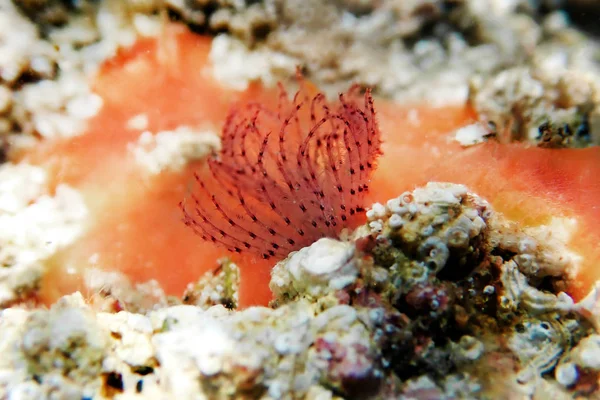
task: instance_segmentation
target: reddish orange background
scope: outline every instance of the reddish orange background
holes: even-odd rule
[[[181,221],[177,204],[188,192],[196,165],[191,165],[182,173],[165,173],[153,177],[141,171],[127,151],[127,144],[135,141],[141,132],[126,129],[127,120],[143,112],[149,117],[149,131],[155,132],[185,125],[203,127],[219,131],[229,108],[249,98],[276,105],[277,92],[254,85],[244,93],[227,89],[214,80],[209,70],[210,39],[189,33],[183,26],[173,25],[168,27],[160,39],[143,39],[105,64],[92,84],[105,103],[101,112],[89,122],[89,130],[83,135],[69,140],[47,141],[23,157],[27,161],[48,167],[54,179],[53,184],[66,183],[80,189],[91,212],[90,224],[84,237],[54,257],[42,291],[42,297],[48,302],[82,287],[81,276],[66,274],[68,267],[80,271],[89,265],[90,256],[97,254],[99,265],[109,270],[120,270],[138,282],[156,278],[169,294],[180,295],[188,283],[196,281],[202,273],[217,266],[217,259],[228,254],[195,236]],[[462,183],[491,202],[495,209],[526,225],[533,226],[545,223],[553,216],[574,217],[580,225],[569,246],[584,257],[583,266],[572,292],[580,297],[600,275],[600,207],[600,149],[568,150],[550,150],[526,147],[518,144],[504,145],[492,142],[464,149],[450,139],[453,130],[475,121],[476,115],[466,107],[430,108],[426,106],[401,106],[376,99],[376,108],[385,143],[378,169],[370,186],[373,200],[383,201],[432,180]],[[271,263],[250,256],[234,257],[242,269],[241,305],[266,304],[270,297],[268,282]]]

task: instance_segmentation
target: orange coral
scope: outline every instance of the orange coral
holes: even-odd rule
[[[91,121],[88,134],[68,141],[48,142],[26,157],[29,161],[45,165],[54,172],[56,181],[75,185],[84,194],[92,216],[88,233],[75,244],[54,259],[55,268],[44,285],[49,302],[59,295],[82,287],[77,279],[67,280],[66,268],[87,266],[90,256],[98,254],[99,266],[124,272],[138,282],[156,278],[171,294],[180,294],[188,283],[196,280],[201,273],[215,266],[215,260],[224,254],[221,248],[199,240],[182,224],[176,205],[186,194],[186,188],[201,165],[196,163],[181,173],[165,173],[149,179],[138,169],[127,155],[126,144],[136,139],[140,132],[125,129],[128,119],[142,112],[148,114],[150,131],[172,129],[182,124],[207,126],[217,131],[222,127],[231,104],[248,99],[262,103],[266,109],[277,107],[277,93],[253,85],[247,92],[239,93],[223,88],[206,73],[210,40],[187,32],[179,26],[171,26],[160,41],[144,39],[107,64],[95,80],[95,88],[105,101],[101,114]],[[519,145],[503,145],[491,142],[465,149],[450,139],[454,130],[473,121],[476,116],[466,107],[437,108],[400,106],[378,101],[378,122],[385,141],[383,146],[384,154],[370,184],[369,200],[384,201],[432,179],[466,184],[474,191],[491,201],[496,210],[525,225],[534,226],[547,223],[554,216],[570,217],[579,224],[568,245],[583,257],[578,287],[570,290],[582,295],[599,276],[600,254],[600,210],[597,202],[600,197],[600,149],[556,150],[529,148]],[[269,297],[268,283],[270,263],[251,254],[234,257],[242,268],[241,304],[265,304]]]

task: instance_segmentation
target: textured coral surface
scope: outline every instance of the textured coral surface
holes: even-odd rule
[[[304,398],[442,398],[543,398],[549,391],[568,399],[593,393],[600,373],[598,328],[598,292],[580,303],[559,289],[566,278],[562,257],[554,255],[552,244],[540,240],[494,211],[490,204],[462,185],[433,182],[368,209],[366,222],[346,242],[324,237],[292,254],[273,268],[270,287],[275,297],[270,306],[237,309],[238,267],[232,262],[222,262],[219,268],[188,288],[182,304],[165,305],[161,294],[145,308],[140,298],[125,298],[117,282],[95,299],[86,301],[80,293],[64,296],[49,309],[9,308],[2,313],[1,371],[0,393],[105,398],[141,394],[146,398]],[[124,293],[143,295],[143,290],[128,288]]]
[[[180,173],[169,173],[156,177],[146,177],[126,155],[126,144],[140,134],[125,127],[128,120],[141,113],[147,113],[150,128],[154,130],[171,129],[182,124],[204,127],[219,132],[228,106],[246,97],[277,106],[276,92],[255,87],[241,93],[222,88],[209,78],[207,59],[209,40],[186,32],[182,27],[172,26],[160,40],[148,39],[141,41],[106,64],[96,79],[95,87],[106,103],[87,134],[71,140],[46,142],[27,159],[49,166],[55,173],[56,181],[75,184],[82,189],[93,209],[95,223],[85,238],[56,258],[57,269],[48,279],[57,283],[46,287],[58,288],[52,297],[76,287],[65,282],[61,269],[63,265],[75,265],[80,269],[94,253],[99,253],[99,265],[123,271],[137,280],[158,279],[169,293],[178,293],[201,271],[215,267],[208,260],[222,255],[221,250],[198,240],[177,223],[179,216],[172,206],[185,196],[192,181],[191,173],[199,167],[193,164]],[[532,226],[547,224],[554,217],[575,218],[577,226],[569,240],[574,251],[584,255],[582,262],[583,289],[576,293],[585,294],[600,253],[596,246],[600,216],[596,200],[600,194],[600,185],[595,178],[600,170],[598,148],[552,150],[491,142],[465,149],[451,138],[454,131],[475,118],[470,110],[460,107],[429,109],[422,106],[402,107],[380,101],[378,105],[378,117],[384,141],[384,154],[371,185],[371,199],[383,200],[414,186],[432,180],[449,181],[466,184],[488,199],[497,209],[516,221]],[[259,257],[238,258],[245,277],[241,283],[253,289],[251,294],[241,289],[242,303],[261,303],[270,296],[266,290],[268,267]]]
[[[598,15],[588,1],[463,0],[359,1],[130,0],[126,1],[0,0],[0,398],[224,398],[307,399],[378,398],[425,399],[487,398],[564,399],[595,397],[600,383],[600,284],[596,281],[600,259],[599,162],[600,114],[600,45],[585,22]],[[197,197],[196,227],[221,239],[247,231],[279,237],[257,254],[233,253],[203,241],[185,228],[177,202],[192,201]],[[380,131],[384,150],[372,180],[353,180],[349,168],[373,161],[370,140]],[[278,80],[290,94],[299,89],[293,75],[300,65],[310,106],[295,112],[298,99],[285,101],[274,86]],[[332,223],[344,213],[354,208],[356,220],[341,231]],[[290,223],[311,230],[308,238],[272,221],[290,216]],[[368,184],[368,197],[347,201],[350,192]],[[245,210],[235,189],[255,202]],[[338,90],[345,93],[354,81],[360,84],[336,104]],[[206,158],[218,173],[207,179]],[[248,180],[229,178],[237,167]],[[198,196],[198,180],[211,188]],[[341,133],[348,126],[355,146]],[[294,152],[296,164],[283,158]]]

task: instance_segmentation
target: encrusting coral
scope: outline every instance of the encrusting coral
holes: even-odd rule
[[[311,98],[300,77],[301,89],[291,101],[281,85],[277,111],[272,111],[257,103],[234,107],[226,120],[222,137],[222,149],[218,157],[208,159],[206,171],[195,176],[200,188],[192,194],[193,205],[181,204],[185,223],[204,239],[220,244],[237,253],[248,251],[268,259],[275,256],[282,258],[290,252],[308,245],[323,236],[337,237],[345,227],[353,227],[360,221],[369,180],[379,155],[381,141],[372,98],[368,89],[364,96],[364,105],[359,104],[356,86],[346,94],[339,94],[339,103],[329,104],[321,92]]]
[[[198,239],[178,220],[180,213],[171,206],[186,196],[186,191],[200,165],[191,161],[177,177],[166,170],[150,177],[127,149],[130,143],[139,143],[140,132],[128,127],[132,118],[142,115],[147,122],[144,129],[156,134],[156,145],[162,143],[159,132],[172,132],[183,126],[214,132],[220,131],[232,103],[259,102],[269,109],[277,110],[277,93],[253,83],[246,91],[234,93],[216,82],[213,75],[196,73],[199,69],[212,73],[227,66],[211,64],[209,55],[212,43],[206,38],[184,31],[181,26],[169,25],[164,38],[141,41],[104,66],[96,78],[94,86],[103,100],[103,107],[87,132],[78,138],[60,142],[47,141],[26,158],[35,165],[50,166],[50,176],[81,191],[85,197],[94,198],[94,204],[89,210],[90,220],[101,221],[72,247],[54,259],[42,287],[61,287],[54,293],[42,294],[46,301],[53,302],[61,295],[82,288],[77,282],[66,283],[64,265],[88,268],[91,255],[99,254],[99,266],[118,270],[140,282],[155,278],[168,294],[179,294],[201,274],[214,267],[223,253],[223,248]],[[575,223],[571,236],[572,250],[583,256],[580,269],[578,297],[585,297],[596,274],[598,218],[593,207],[599,187],[596,183],[598,148],[555,150],[528,148],[520,144],[498,145],[493,139],[465,150],[457,143],[448,143],[448,133],[475,121],[473,113],[466,107],[432,109],[423,105],[408,109],[377,98],[377,122],[384,135],[385,157],[380,157],[377,168],[369,185],[369,195],[374,200],[383,201],[430,181],[449,181],[464,184],[493,203],[494,207],[519,223],[542,225],[552,216],[565,216]],[[266,304],[271,296],[267,289],[268,272],[273,260],[264,261],[248,251],[233,257],[241,272],[240,304]],[[178,62],[165,62],[165,46],[178,52],[169,55]],[[138,237],[147,237],[151,232],[152,240],[140,241]],[[130,185],[142,181],[149,185]],[[116,241],[124,244],[119,247],[113,246]],[[278,130],[271,134],[276,139]]]
[[[343,241],[325,237],[289,255],[272,269],[271,286],[275,298],[270,307],[253,307],[236,311],[238,283],[236,265],[223,260],[221,269],[205,276],[184,295],[183,302],[191,305],[171,305],[141,314],[125,311],[92,313],[79,294],[68,296],[47,311],[9,310],[1,315],[0,326],[8,333],[0,368],[7,371],[0,383],[0,393],[72,393],[80,396],[141,394],[145,397],[252,398],[286,399],[291,398],[514,398],[521,395],[543,398],[547,391],[564,396],[589,395],[596,387],[589,384],[600,376],[598,332],[592,327],[600,317],[600,313],[591,311],[599,296],[577,303],[530,272],[531,260],[552,272],[549,264],[563,261],[546,257],[547,244],[525,234],[519,226],[511,225],[484,200],[460,184],[431,183],[368,209],[368,220]],[[521,246],[510,247],[516,237]]]
[[[186,46],[164,64],[165,56],[153,58],[153,42],[145,42],[111,65],[120,73],[131,73],[128,79],[116,79],[108,67],[100,73],[100,82],[117,82],[118,90],[104,84],[102,116],[91,125],[103,133],[84,134],[66,153],[71,157],[83,156],[81,165],[100,167],[83,188],[85,199],[109,196],[106,209],[90,203],[89,213],[102,221],[101,233],[112,232],[109,236],[90,234],[95,243],[106,240],[110,246],[93,250],[84,240],[73,246],[96,267],[137,265],[163,284],[171,274],[188,283],[194,254],[181,243],[184,235],[195,239],[177,219],[176,202],[183,196],[185,175],[175,177],[171,167],[198,169],[193,160],[211,150],[214,129],[224,122],[219,112],[233,100],[249,98],[262,104],[255,115],[251,105],[238,108],[228,126],[229,152],[199,173],[199,180],[216,191],[215,201],[201,190],[195,193],[210,220],[230,235],[247,234],[251,249],[239,247],[242,252],[276,258],[295,248],[281,246],[278,240],[289,239],[307,244],[274,267],[270,286],[275,296],[272,307],[240,309],[238,266],[243,257],[233,253],[235,263],[220,259],[221,267],[188,288],[183,300],[188,306],[168,306],[181,302],[150,291],[147,296],[122,296],[118,284],[107,288],[105,276],[99,283],[98,301],[86,306],[80,294],[70,295],[48,310],[4,309],[0,321],[5,338],[0,359],[0,397],[158,397],[365,398],[514,398],[518,391],[534,398],[588,396],[598,388],[598,289],[580,303],[566,293],[574,260],[588,256],[565,239],[557,246],[534,229],[547,227],[543,214],[575,226],[579,216],[554,207],[532,217],[537,226],[499,223],[504,219],[483,198],[502,212],[501,204],[515,205],[523,215],[552,202],[577,203],[579,198],[596,200],[593,162],[579,164],[590,176],[556,175],[556,171],[574,171],[567,162],[544,164],[547,159],[567,160],[569,153],[483,143],[465,151],[447,142],[448,125],[436,130],[427,123],[440,120],[441,111],[413,109],[406,119],[396,106],[378,102],[381,127],[388,135],[387,160],[379,160],[392,177],[367,184],[379,202],[415,186],[419,187],[369,209],[366,224],[334,240],[342,228],[342,207],[361,209],[366,200],[349,207],[333,182],[344,182],[342,193],[368,183],[335,176],[345,165],[331,167],[326,143],[347,144],[342,133],[335,141],[333,131],[346,125],[326,119],[307,142],[303,168],[296,164],[304,142],[297,140],[287,166],[277,138],[294,138],[295,118],[282,130],[286,112],[307,124],[306,135],[311,132],[310,104],[327,117],[327,109],[313,96],[281,99],[282,116],[267,106],[272,93],[254,89],[239,97],[212,86],[210,76],[196,73],[203,62],[203,41],[183,39]],[[207,119],[210,135],[193,154],[178,151],[189,146],[161,146],[177,132],[177,143],[190,143],[180,126],[202,129]],[[306,203],[288,204],[275,194],[289,182]],[[348,93],[343,100],[371,118],[369,104]],[[142,168],[168,154],[183,157],[149,172]],[[122,129],[135,116],[143,116],[140,132],[122,135]],[[193,241],[205,264],[214,261],[210,240],[203,246]],[[246,173],[237,181],[226,181],[222,174],[241,163]],[[249,235],[262,223],[272,228],[260,232],[267,238],[274,235],[278,241],[262,241]],[[138,182],[141,175],[148,184],[138,192],[129,183],[125,192],[115,181]],[[248,164],[238,144],[255,139]],[[314,228],[314,236],[291,229],[292,222]],[[245,207],[231,207],[247,197],[265,201]],[[286,223],[288,210],[312,217]],[[357,152],[338,146],[351,166]],[[192,205],[187,210],[199,225],[206,223]],[[69,266],[86,264],[67,257],[55,262]],[[253,230],[245,231],[225,218],[230,212],[243,217],[230,220]],[[123,238],[139,240],[142,233],[145,247],[135,247]],[[345,116],[344,106],[329,106],[332,114]],[[24,286],[11,284],[9,295],[20,294]],[[246,184],[242,197],[226,192]],[[68,176],[84,175],[78,169],[62,168]],[[433,180],[459,181],[469,185],[429,183]],[[543,201],[534,204],[526,194],[539,193]],[[253,276],[261,272],[254,262],[246,265]],[[124,152],[109,158],[103,146]],[[579,220],[598,221],[593,213],[583,214]],[[38,282],[34,280],[25,293],[35,293]],[[157,144],[156,150],[130,145]],[[549,136],[551,147],[565,144]],[[160,198],[165,208],[148,206]],[[580,181],[583,193],[569,186]],[[514,191],[517,180],[528,188]],[[334,203],[321,203],[321,197],[333,198]],[[173,188],[168,197],[159,187]],[[295,174],[286,181],[289,166]],[[279,220],[283,230],[272,227]],[[220,236],[213,225],[206,228]],[[183,233],[170,229],[175,224]]]

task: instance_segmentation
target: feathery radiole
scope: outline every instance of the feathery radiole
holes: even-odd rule
[[[224,125],[221,154],[208,160],[205,169],[195,174],[198,187],[191,195],[191,201],[179,203],[184,215],[183,222],[204,239],[221,245],[233,252],[251,252],[264,258],[285,257],[290,252],[308,245],[322,237],[338,237],[342,229],[355,227],[365,207],[363,203],[370,178],[380,154],[381,140],[370,89],[365,92],[362,106],[357,87],[353,87],[345,94],[340,94],[338,103],[329,104],[321,92],[310,99],[301,81],[301,88],[291,101],[281,85],[278,108],[275,112],[255,102],[232,108]]]

